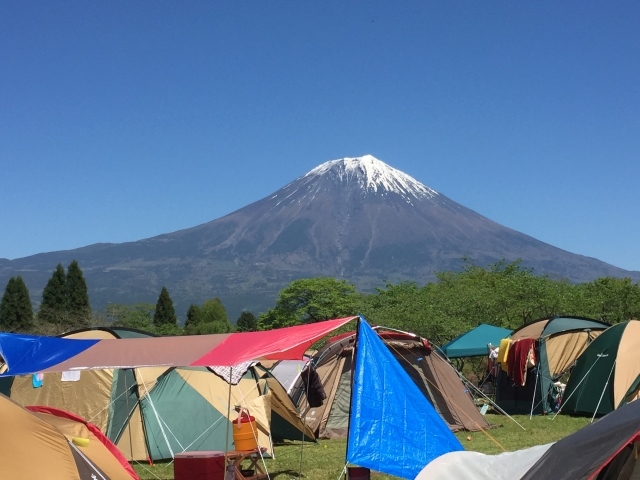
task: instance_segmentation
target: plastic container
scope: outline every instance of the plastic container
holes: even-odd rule
[[[347,467],[348,479],[353,480],[370,480],[370,471],[368,468],[358,467]]]
[[[174,480],[224,480],[225,476],[225,452],[219,451],[195,451],[191,452],[184,452],[175,454],[174,459]],[[235,475],[231,479],[235,479]]]
[[[238,451],[250,451],[258,448],[257,441],[257,425],[254,417],[250,415],[248,409],[242,409],[239,414],[237,419],[233,421],[233,436],[235,448]]]

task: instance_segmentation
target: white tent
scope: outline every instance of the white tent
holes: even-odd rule
[[[447,480],[454,479],[477,480],[512,480],[521,478],[540,458],[554,443],[549,443],[511,452],[507,452],[496,455],[489,455],[471,451],[460,451],[447,453],[435,459],[425,466],[421,472],[416,476],[415,480]]]

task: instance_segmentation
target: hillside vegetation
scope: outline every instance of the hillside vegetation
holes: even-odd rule
[[[576,284],[535,275],[530,269],[523,268],[519,262],[499,262],[487,267],[480,267],[467,260],[461,272],[437,272],[435,280],[422,285],[415,282],[390,283],[372,293],[359,293],[351,282],[328,277],[319,277],[294,280],[280,292],[274,306],[265,312],[245,312],[237,319],[229,319],[220,298],[209,299],[200,305],[190,305],[185,318],[177,318],[172,306],[171,293],[165,287],[160,291],[157,304],[109,305],[106,312],[92,312],[80,320],[75,307],[64,298],[73,298],[73,291],[59,294],[60,300],[48,302],[46,316],[22,305],[29,300],[28,290],[19,277],[8,284],[0,306],[0,329],[7,331],[46,334],[58,334],[78,327],[114,325],[140,329],[159,334],[199,334],[268,329],[361,314],[371,323],[416,333],[439,345],[483,323],[514,329],[530,321],[555,315],[570,315],[602,320],[612,324],[640,318],[640,286],[628,278],[603,277],[591,282]],[[59,277],[65,273],[59,266],[49,283],[64,283]],[[86,286],[80,282],[82,291],[86,292]]]

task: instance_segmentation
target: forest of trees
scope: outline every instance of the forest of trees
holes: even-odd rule
[[[501,262],[485,267],[477,266],[467,259],[461,272],[438,272],[435,281],[421,285],[411,282],[387,285],[371,293],[360,293],[349,281],[326,277],[319,277],[295,280],[281,290],[272,308],[256,317],[252,312],[243,312],[234,323],[230,322],[225,307],[219,298],[212,298],[199,305],[190,305],[183,323],[178,320],[168,289],[162,286],[156,305],[143,303],[131,305],[109,304],[104,312],[91,312],[86,284],[78,263],[74,260],[66,270],[58,264],[44,290],[39,310],[34,314],[26,285],[20,276],[10,278],[0,304],[0,330],[52,335],[83,327],[112,325],[135,328],[162,335],[201,334],[262,330],[361,314],[371,323],[413,332],[440,344],[483,323],[514,329],[530,321],[554,315],[571,315],[603,320],[612,324],[632,319],[640,319],[640,286],[627,278],[604,277],[587,283],[576,284],[535,275],[518,262]]]
[[[485,267],[477,266],[467,259],[461,272],[440,272],[436,274],[437,280],[421,286],[413,282],[390,284],[371,294],[359,294],[351,284],[331,278],[319,278],[296,280],[281,291],[274,308],[259,316],[258,325],[261,330],[351,315],[355,313],[362,314],[369,323],[413,332],[441,344],[483,323],[514,329],[530,321],[555,315],[579,316],[602,320],[613,324],[632,319],[640,319],[640,286],[627,278],[604,277],[588,283],[575,284],[534,275],[530,269],[523,268],[518,260],[510,263],[504,261]]]

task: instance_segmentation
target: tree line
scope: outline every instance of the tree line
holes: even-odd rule
[[[162,287],[156,304],[141,303],[132,305],[108,304],[105,312],[93,312],[90,306],[87,285],[77,260],[73,260],[66,270],[59,263],[43,290],[41,306],[37,312],[33,310],[28,289],[21,276],[10,277],[0,303],[0,331],[15,333],[28,333],[44,335],[55,335],[78,329],[103,326],[114,326],[134,328],[158,335],[167,335],[223,333],[234,331],[249,331],[257,329],[257,318],[250,312],[243,312],[233,326],[230,322],[226,310],[219,298],[214,298],[206,301],[201,305],[190,304],[183,328],[179,325],[172,300],[166,287]]]
[[[44,290],[39,312],[33,312],[27,287],[20,276],[10,278],[0,304],[0,329],[4,331],[46,334],[57,334],[82,327],[111,325],[135,328],[162,335],[201,334],[264,330],[361,314],[372,324],[413,332],[440,344],[483,323],[514,329],[530,321],[555,315],[570,315],[602,320],[613,324],[632,319],[640,319],[640,286],[627,278],[602,277],[591,282],[576,284],[533,274],[532,269],[523,268],[520,261],[510,262],[503,261],[484,267],[476,266],[472,260],[465,259],[464,267],[459,272],[437,272],[436,280],[420,285],[415,282],[390,283],[369,293],[358,292],[351,282],[328,277],[318,277],[294,280],[280,291],[274,306],[257,317],[252,312],[243,312],[233,325],[229,320],[220,298],[209,299],[200,305],[191,304],[181,327],[178,321],[169,291],[163,286],[155,305],[143,303],[131,305],[109,304],[104,314],[91,312],[85,281],[77,262],[73,261],[66,270],[59,264]]]
[[[501,261],[485,267],[477,266],[471,259],[464,259],[464,266],[460,272],[437,272],[435,281],[420,285],[415,282],[390,283],[372,293],[359,293],[349,281],[329,278],[296,279],[280,292],[276,306],[258,317],[258,329],[267,329],[348,316],[357,313],[362,314],[369,323],[415,333],[441,345],[461,334],[483,323],[511,329],[515,329],[531,321],[556,315],[578,316],[601,320],[613,324],[633,319],[640,319],[640,286],[627,278],[602,277],[591,282],[576,284],[533,274],[533,270],[524,268],[519,261]]]

